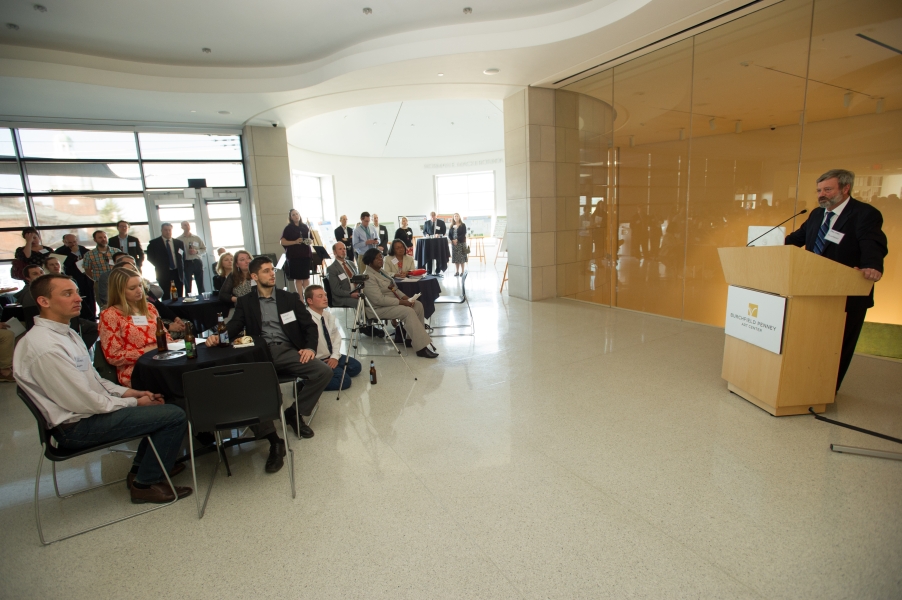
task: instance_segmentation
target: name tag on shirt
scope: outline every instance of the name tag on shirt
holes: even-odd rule
[[[179,248],[181,249],[178,249],[178,253],[183,256],[184,254],[184,253],[183,249]]]
[[[129,242],[128,245],[130,247],[135,247],[137,246],[137,242]]]
[[[397,257],[393,257],[392,260],[392,261],[395,265],[399,265],[399,261]]]
[[[250,283],[252,287],[256,287],[257,285],[257,281],[252,279]]]
[[[835,230],[829,230],[825,236],[825,240],[834,243],[839,244],[843,238],[845,234],[842,233]]]
[[[294,311],[289,311],[281,314],[280,316],[283,324],[288,324],[297,320]]]
[[[149,324],[146,316],[132,316],[131,319],[134,325],[139,326],[146,326]]]
[[[78,269],[83,273],[85,272],[84,264],[84,260],[82,259],[83,260],[79,260],[75,263]]]
[[[109,265],[111,266],[115,266],[115,263],[113,259],[110,259],[108,262]]]
[[[76,356],[75,359],[75,365],[78,371],[87,372],[91,364],[90,361],[90,357],[86,356]]]
[[[40,252],[43,254],[46,254],[50,251],[47,249],[42,249]]]
[[[343,273],[340,273],[338,276],[339,280],[341,280],[343,281],[347,279],[347,275]]]

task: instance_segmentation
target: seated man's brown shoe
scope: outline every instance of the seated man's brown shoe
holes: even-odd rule
[[[171,489],[166,482],[151,485],[148,489],[142,489],[132,486],[131,491],[131,501],[136,504],[151,503],[166,503],[170,502],[174,499]],[[176,486],[175,489],[179,499],[187,497],[191,495],[193,490],[189,487]]]
[[[172,478],[184,471],[186,467],[184,463],[176,463],[172,469],[169,473],[169,477]],[[136,476],[136,473],[129,473],[126,479],[127,489],[132,489],[132,484]]]

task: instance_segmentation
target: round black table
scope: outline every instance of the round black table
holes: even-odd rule
[[[436,271],[441,272],[446,271],[450,257],[448,238],[442,237],[440,238],[422,238],[417,240],[416,245],[415,256],[418,267],[429,271],[432,261],[436,261]]]
[[[218,313],[222,313],[225,318],[233,305],[229,302],[224,302],[219,299],[218,295],[214,295],[207,299],[198,298],[195,302],[184,303],[184,298],[179,298],[175,300],[165,300],[161,303],[171,309],[175,315],[186,321],[192,321],[199,332],[210,329],[216,326]]]
[[[423,305],[425,318],[429,318],[435,312],[434,300],[441,295],[441,288],[437,278],[431,275],[427,275],[422,277],[419,281],[410,281],[408,282],[395,279],[396,286],[407,296],[410,297],[418,293],[422,294],[417,300]]]
[[[207,347],[201,342],[198,346],[198,358],[189,360],[185,356],[168,360],[152,360],[157,353],[156,349],[146,353],[137,361],[132,374],[132,385],[134,389],[145,390],[162,394],[167,401],[175,398],[177,405],[184,396],[182,376],[185,372],[218,366],[255,362],[265,362],[270,359],[266,347],[259,343],[252,347],[240,348],[230,348]]]

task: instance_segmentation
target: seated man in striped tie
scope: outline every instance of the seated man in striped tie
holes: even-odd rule
[[[341,333],[334,316],[328,310],[328,297],[323,287],[316,285],[310,285],[305,290],[304,295],[308,310],[319,331],[319,339],[315,358],[324,361],[333,371],[333,376],[324,391],[336,391],[340,389],[348,389],[351,385],[351,378],[357,376],[362,370],[361,364],[356,359],[341,354]],[[348,366],[345,372],[345,362]]]
[[[886,235],[882,230],[883,219],[880,211],[868,204],[850,197],[856,175],[849,170],[833,169],[820,176],[817,181],[817,192],[819,208],[814,209],[800,228],[786,237],[785,243],[801,247],[826,258],[859,270],[865,279],[875,282],[880,280],[884,271],[883,261],[888,252]],[[867,309],[874,306],[873,288],[869,296],[848,296],[846,304],[846,319],[836,386],[838,390],[849,366],[865,319]]]

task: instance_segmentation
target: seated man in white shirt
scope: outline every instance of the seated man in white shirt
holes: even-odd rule
[[[324,289],[318,285],[310,285],[305,290],[304,297],[312,319],[317,326],[319,333],[319,340],[315,358],[324,361],[333,371],[333,377],[324,391],[334,391],[346,389],[351,386],[350,378],[355,377],[361,372],[362,368],[360,362],[353,358],[341,354],[341,333],[334,316],[328,310],[328,298]],[[345,362],[348,366],[345,372]]]
[[[52,428],[51,433],[61,447],[76,450],[106,441],[141,435],[149,435],[171,477],[184,470],[184,464],[175,464],[187,427],[187,417],[180,407],[166,404],[159,394],[127,388],[101,378],[93,367],[86,347],[81,339],[69,326],[71,319],[79,316],[82,302],[76,283],[66,275],[48,274],[31,281],[31,292],[42,313],[35,320],[35,325],[19,342],[14,358],[14,371],[17,382],[34,402]],[[127,482],[133,503],[164,503],[191,495],[192,488],[176,486],[174,492],[169,486],[152,450],[145,439],[139,445]]]

